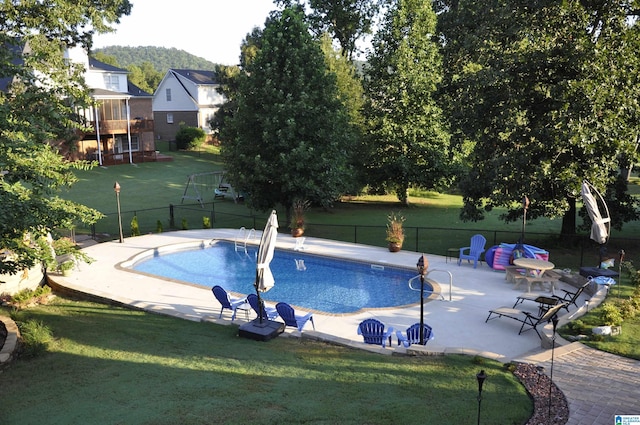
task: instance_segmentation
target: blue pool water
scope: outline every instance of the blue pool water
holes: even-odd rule
[[[276,250],[270,266],[275,279],[275,286],[261,296],[267,301],[276,302],[283,301],[302,308],[330,313],[353,313],[363,309],[402,306],[419,302],[419,293],[409,289],[407,281],[416,275],[415,271],[385,266],[380,266],[290,251]],[[257,247],[248,247],[248,252],[236,252],[233,243],[219,241],[209,247],[158,255],[134,264],[133,269],[138,271],[208,287],[219,285],[228,291],[243,294],[254,293]]]

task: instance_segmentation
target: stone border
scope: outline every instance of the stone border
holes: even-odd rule
[[[0,316],[0,320],[4,325],[7,331],[7,336],[3,345],[0,350],[0,364],[8,362],[13,359],[13,354],[17,346],[18,340],[20,336],[20,333],[18,328],[14,321],[8,317],[4,316]]]

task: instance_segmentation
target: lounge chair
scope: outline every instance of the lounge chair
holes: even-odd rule
[[[296,314],[294,309],[288,304],[284,302],[280,302],[276,304],[276,310],[280,317],[285,323],[285,325],[297,328],[301,333],[306,323],[310,321],[314,330],[315,330],[315,326],[312,313],[302,314]]]
[[[466,258],[469,263],[472,259],[474,263],[474,268],[476,268],[482,254],[485,250],[486,241],[485,237],[479,234],[475,234],[471,239],[470,246],[460,248],[459,252],[458,265],[460,265],[462,260]]]
[[[592,281],[588,281],[585,283],[574,292],[569,291],[564,289],[560,289],[565,293],[562,297],[554,294],[554,297],[561,301],[566,303],[565,310],[569,311],[568,306],[572,304],[578,307],[577,300],[591,282]]]
[[[493,318],[497,318],[506,317],[522,323],[521,327],[518,334],[531,329],[535,330],[539,337],[542,337],[536,327],[542,323],[549,322],[553,316],[557,314],[559,310],[565,307],[567,303],[559,303],[549,309],[538,317],[527,311],[525,311],[507,307],[501,307],[490,311],[485,323],[490,320],[492,315],[498,316]]]
[[[278,313],[275,307],[271,307],[267,306],[263,303],[262,318],[268,320],[273,320],[278,317]],[[255,294],[249,294],[247,297],[247,301],[252,308],[256,313],[259,319],[260,315],[260,308],[257,295]]]
[[[219,317],[220,319],[225,308],[233,311],[231,319],[232,321],[235,319],[238,308],[243,305],[247,303],[247,298],[237,298],[231,297],[221,286],[217,285],[212,288],[213,294],[218,301],[221,305],[221,308]]]
[[[420,344],[420,322],[412,325],[406,330],[406,334],[404,334],[400,331],[396,331],[396,335],[398,340],[398,345],[403,344],[405,348],[413,344]],[[423,324],[423,329],[424,345],[426,345],[428,341],[434,338],[434,334],[431,327],[427,324]]]
[[[393,333],[393,328],[385,329],[385,325],[381,322],[375,319],[370,318],[361,322],[358,327],[358,335],[362,335],[366,344],[371,344],[380,345],[385,349],[387,340],[391,347],[391,337]]]

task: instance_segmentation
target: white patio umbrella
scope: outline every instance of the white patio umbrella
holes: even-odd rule
[[[259,323],[263,322],[263,313],[264,309],[263,302],[260,296],[261,292],[266,292],[274,286],[275,280],[271,271],[269,265],[273,258],[274,254],[278,226],[277,213],[273,210],[267,221],[265,228],[262,235],[257,257],[255,286],[258,299],[258,304],[260,309],[259,316]]]
[[[267,221],[265,228],[262,235],[257,257],[256,278],[255,286],[258,292],[258,297],[260,292],[265,292],[274,286],[275,280],[270,269],[269,265],[273,258],[278,226],[277,214],[275,210],[273,210]]]
[[[584,204],[586,208],[592,223],[590,238],[599,244],[603,244],[606,243],[609,235],[610,223],[609,211],[603,198],[597,190],[591,184],[586,181],[583,182],[581,192]],[[597,200],[592,193],[591,189],[593,189],[600,199],[606,214],[606,218],[601,215]]]

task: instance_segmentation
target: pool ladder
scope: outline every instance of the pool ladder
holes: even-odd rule
[[[433,279],[429,279],[428,276],[433,272],[443,272],[448,274],[449,278],[449,301],[452,301],[452,274],[447,270],[437,269],[433,269],[428,271],[425,275],[425,282],[434,283],[440,283]],[[419,284],[420,274],[408,280],[408,284],[409,288],[414,291],[421,291]],[[441,294],[439,295],[444,302],[445,297]],[[418,287],[414,286],[417,279]]]
[[[246,255],[247,252],[247,241],[253,237],[255,237],[255,229],[248,230],[244,227],[241,227],[236,238],[234,242],[235,250],[237,252],[242,249]]]

